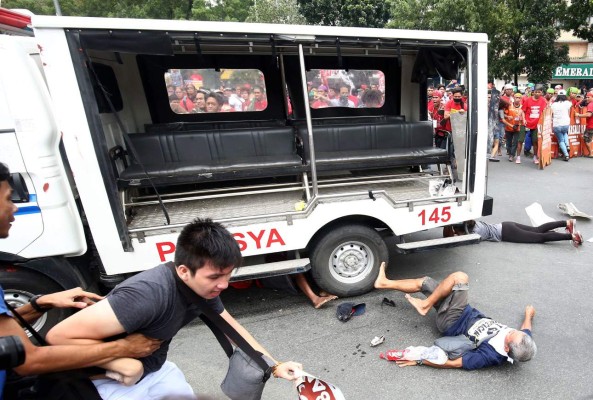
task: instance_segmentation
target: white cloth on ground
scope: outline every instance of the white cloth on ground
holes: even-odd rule
[[[439,347],[434,345],[430,347],[422,346],[410,346],[406,348],[404,354],[403,359],[408,360],[425,360],[435,364],[441,365],[445,363],[448,359],[447,353]]]

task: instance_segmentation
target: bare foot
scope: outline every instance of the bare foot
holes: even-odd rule
[[[431,308],[425,304],[425,300],[420,299],[413,297],[409,294],[406,294],[405,297],[412,305],[422,316],[426,316],[428,312]]]
[[[317,309],[321,308],[323,305],[329,302],[338,298],[338,296],[334,295],[329,295],[325,296],[322,296],[318,297],[316,301],[312,302],[314,303],[314,308]]]
[[[387,287],[388,280],[386,276],[385,269],[386,267],[385,262],[382,262],[380,266],[379,273],[376,280],[374,284],[374,287],[378,289],[383,289]]]

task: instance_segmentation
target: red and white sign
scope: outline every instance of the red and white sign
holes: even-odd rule
[[[296,380],[295,385],[299,396],[298,400],[346,400],[340,389],[329,383],[303,372],[301,377]]]
[[[240,251],[243,252],[247,250],[260,249],[277,249],[279,252],[286,244],[286,243],[278,229],[274,228],[242,232],[236,232],[232,234],[239,246]],[[175,253],[175,243],[167,241],[165,242],[158,242],[155,244],[158,255],[161,262],[166,262],[166,256]]]

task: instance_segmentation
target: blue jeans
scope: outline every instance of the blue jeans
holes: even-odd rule
[[[559,144],[559,147],[564,157],[569,157],[569,148],[568,133],[569,125],[563,126],[557,126],[553,127],[553,131],[556,136],[557,140]]]

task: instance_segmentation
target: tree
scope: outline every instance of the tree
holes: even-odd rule
[[[250,7],[254,4],[254,0],[194,0],[192,11],[192,19],[208,21],[223,21],[244,22],[248,16]]]
[[[309,24],[335,26],[379,27],[383,27],[389,18],[389,5],[386,1],[366,0],[297,0],[299,5],[300,11]]]
[[[593,0],[572,0],[566,11],[565,16],[562,20],[564,29],[573,31],[574,35],[589,42],[593,42]]]
[[[55,15],[56,11],[55,12],[54,4],[52,0],[6,0],[2,2],[2,7],[10,9],[26,9],[32,12],[37,15]]]
[[[388,26],[394,28],[479,32],[487,33],[490,39],[489,52],[489,75],[500,78],[517,81],[519,75],[527,73],[529,80],[544,82],[549,80],[555,67],[567,61],[567,48],[557,48],[554,44],[560,33],[559,22],[563,18],[565,9],[563,2],[552,0],[504,0],[496,2],[485,2],[481,0],[465,0],[461,2],[450,0],[392,0],[393,4],[391,9],[392,19]]]
[[[60,0],[60,5],[63,15],[78,16],[103,17],[142,18],[165,19],[190,19],[193,2],[193,0]],[[36,14],[43,15],[55,15],[55,12],[53,0],[6,0],[2,5],[7,8],[24,8],[29,10]]]
[[[277,23],[282,24],[306,24],[306,19],[300,14],[297,1],[295,0],[258,0],[250,7],[247,22]]]

